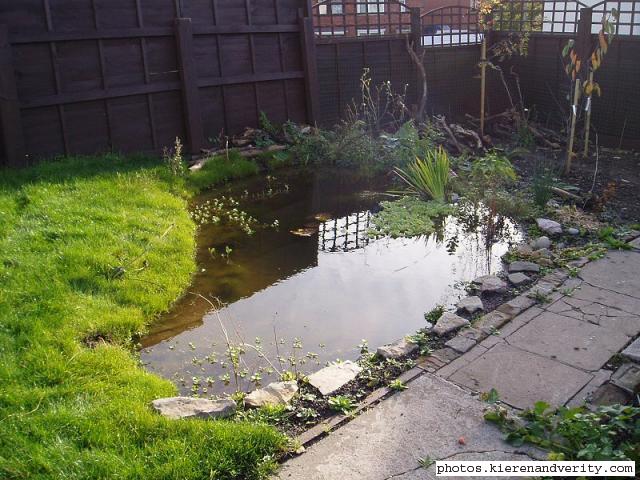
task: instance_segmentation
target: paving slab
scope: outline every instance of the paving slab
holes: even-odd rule
[[[581,300],[597,303],[618,309],[631,314],[636,315],[640,313],[640,299],[624,294],[620,294],[610,290],[606,290],[599,287],[595,287],[587,283],[583,283],[572,293],[571,298]]]
[[[494,388],[499,392],[502,401],[514,407],[521,409],[530,408],[535,402],[542,400],[554,405],[563,405],[587,384],[592,379],[593,375],[555,360],[531,353],[500,342],[468,365],[458,370],[447,378],[455,383],[479,392],[487,392]]]
[[[405,475],[415,475],[405,478],[432,478],[424,475],[429,473],[419,467],[419,459],[428,457],[434,460],[457,457],[466,454],[480,455],[485,460],[497,459],[520,452],[519,459],[542,458],[544,454],[531,448],[514,448],[503,441],[503,436],[496,427],[483,419],[483,412],[487,405],[451,383],[432,375],[425,374],[409,384],[409,389],[393,396],[307,449],[306,453],[287,462],[283,467],[278,478],[293,480],[382,480]],[[466,442],[463,446],[458,442],[462,436]]]
[[[512,346],[556,360],[578,368],[590,371],[597,371],[616,353],[622,349],[628,343],[629,339],[624,333],[572,318],[549,312],[545,312],[534,319],[507,338],[507,342]]]
[[[632,251],[609,252],[603,260],[589,264],[580,273],[580,277],[591,285],[640,299],[640,253]]]

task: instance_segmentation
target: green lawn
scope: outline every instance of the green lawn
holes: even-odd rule
[[[194,225],[188,216],[184,182],[173,179],[158,161],[110,156],[99,158],[77,158],[42,164],[38,167],[20,171],[0,171],[0,478],[44,478],[245,479],[258,478],[272,467],[272,456],[283,449],[285,440],[271,428],[237,423],[197,421],[169,421],[154,413],[149,406],[151,399],[176,394],[173,384],[143,371],[133,353],[135,340],[158,313],[166,310],[188,285],[194,268]],[[246,165],[220,176],[224,179],[251,173]],[[205,174],[217,179],[209,166],[196,187],[203,187]]]

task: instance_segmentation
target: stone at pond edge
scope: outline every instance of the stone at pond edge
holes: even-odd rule
[[[439,336],[442,336],[446,334],[459,329],[470,324],[469,321],[455,314],[449,312],[445,312],[440,318],[433,329],[433,332]]]
[[[471,296],[466,298],[465,298],[460,301],[457,306],[457,310],[460,312],[466,312],[469,314],[473,314],[479,311],[483,311],[484,307],[482,301],[479,297],[475,296]]]
[[[538,218],[536,221],[539,228],[546,233],[553,235],[561,234],[563,231],[561,224],[550,219]]]
[[[344,361],[346,362],[332,364],[322,369],[308,377],[309,383],[320,391],[322,395],[326,396],[336,391],[346,384],[355,379],[358,373],[362,371],[362,367],[351,361]]]
[[[537,264],[532,262],[519,261],[515,261],[509,265],[509,273],[527,272],[539,273],[541,267]]]
[[[551,240],[546,236],[542,236],[533,241],[531,246],[534,250],[549,249],[552,244]]]
[[[524,274],[524,273],[519,272],[517,273],[513,273],[508,275],[509,282],[513,284],[513,285],[517,287],[520,286],[525,285],[531,282],[531,278]]]
[[[247,395],[244,400],[245,405],[251,407],[262,407],[268,405],[281,405],[286,404],[292,400],[298,390],[298,386],[296,381],[288,381],[286,382],[278,382],[269,384],[266,388],[256,390]]]
[[[477,342],[472,338],[467,337],[462,335],[457,335],[457,336],[448,341],[445,345],[460,353],[465,353],[475,346]]]
[[[640,363],[640,338],[638,338],[626,348],[622,351],[622,355],[635,362]]]
[[[472,282],[480,285],[480,290],[482,294],[491,293],[501,293],[507,291],[507,284],[503,280],[496,276],[490,275],[480,277]]]
[[[640,365],[633,363],[626,363],[619,367],[611,377],[611,383],[624,390],[630,393],[634,393],[640,385]]]
[[[404,357],[409,355],[416,351],[419,348],[417,344],[409,342],[406,337],[391,344],[382,346],[377,349],[377,354],[382,357],[386,359],[396,359]]]
[[[231,416],[236,412],[236,403],[231,400],[222,400],[214,401],[201,398],[185,397],[172,397],[154,400],[152,403],[153,408],[159,413],[164,416],[171,419],[205,418],[223,418]]]
[[[568,234],[574,236],[576,236],[580,234],[580,230],[579,230],[575,228],[568,228],[567,231]]]

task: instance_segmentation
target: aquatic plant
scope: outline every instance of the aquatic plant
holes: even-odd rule
[[[409,187],[409,191],[424,198],[444,202],[449,187],[451,176],[449,154],[441,147],[426,153],[424,160],[416,156],[416,160],[405,169],[397,167],[394,170],[397,176],[405,182]]]
[[[382,202],[382,210],[372,217],[373,225],[368,234],[373,237],[390,236],[394,238],[427,235],[433,234],[437,227],[435,219],[441,218],[453,212],[455,207],[435,201],[426,202],[416,197],[404,197],[399,200]]]

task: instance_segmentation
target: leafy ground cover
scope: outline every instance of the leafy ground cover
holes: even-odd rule
[[[228,167],[223,173],[209,166],[196,186],[172,174],[158,161],[107,156],[99,158],[72,158],[24,170],[3,172],[0,181],[0,412],[0,478],[164,478],[201,479],[261,478],[273,467],[274,455],[285,446],[284,438],[269,427],[243,423],[191,421],[170,421],[152,412],[149,404],[152,399],[177,393],[173,384],[143,371],[132,352],[137,337],[157,314],[167,309],[189,284],[194,267],[194,226],[187,209],[186,190],[195,190],[216,179],[226,179],[248,172],[249,166]]]

